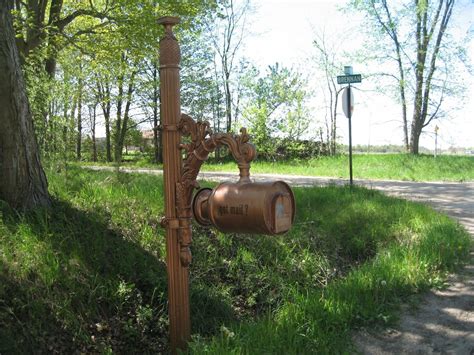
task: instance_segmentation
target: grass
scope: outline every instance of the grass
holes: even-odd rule
[[[244,235],[228,235],[195,226],[193,238],[193,262],[191,272],[191,305],[194,340],[190,347],[194,353],[273,353],[338,352],[351,350],[349,332],[360,326],[383,325],[395,319],[398,306],[411,295],[441,284],[446,273],[455,270],[467,257],[470,246],[469,236],[457,223],[425,206],[384,196],[377,192],[360,188],[333,187],[296,189],[297,217],[294,228],[287,235],[275,237]],[[21,216],[2,204],[0,220],[0,353],[47,352],[155,353],[167,350],[167,306],[164,234],[158,223],[163,213],[162,179],[157,176],[95,172],[70,167],[64,171],[49,173],[50,189],[55,201],[51,210],[37,210]]]
[[[474,181],[474,156],[450,156],[446,155],[436,157],[425,155],[416,156],[405,154],[355,154],[353,158],[353,174],[356,179],[381,179],[415,181]],[[271,162],[259,161],[252,164],[251,173],[270,173],[304,175],[348,178],[349,170],[348,156],[341,155],[333,157],[322,157],[305,160],[299,160]],[[202,167],[209,171],[235,171],[235,163],[229,162],[221,164],[207,164]]]
[[[425,155],[416,156],[405,154],[354,154],[353,159],[353,173],[355,179],[380,179],[414,181],[474,181],[474,156],[459,156],[445,155],[436,157]],[[271,162],[258,160],[252,164],[251,173],[267,173],[286,174],[348,178],[349,170],[348,156],[344,155],[329,157],[324,156],[305,160],[295,160]],[[203,166],[202,171],[236,171],[236,164],[232,161],[220,163],[211,161]],[[142,159],[135,162],[124,162],[123,166],[131,168],[161,168],[161,166],[152,164],[146,159]],[[106,165],[113,166],[113,163],[89,163],[80,164],[91,165]]]

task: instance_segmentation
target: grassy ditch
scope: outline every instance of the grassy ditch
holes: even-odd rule
[[[196,226],[193,243],[193,262],[191,272],[191,303],[194,340],[190,348],[197,353],[301,353],[310,351],[335,352],[350,349],[348,331],[362,325],[384,324],[395,318],[397,306],[410,295],[441,284],[446,272],[454,270],[467,257],[470,243],[467,233],[452,220],[424,206],[384,196],[377,192],[359,188],[327,187],[295,190],[297,202],[297,218],[294,229],[285,236],[228,235]],[[154,353],[167,350],[167,307],[164,233],[158,224],[163,213],[162,180],[156,176],[99,172],[69,168],[61,172],[49,175],[50,189],[54,197],[54,208],[19,215],[2,204],[0,220],[0,353],[21,352],[133,352]]]

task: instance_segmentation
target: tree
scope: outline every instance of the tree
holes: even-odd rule
[[[216,68],[219,72],[223,87],[225,103],[226,131],[229,132],[232,130],[233,118],[233,103],[232,83],[239,51],[242,47],[246,26],[247,14],[250,8],[250,0],[243,0],[237,7],[234,0],[224,0],[222,3],[221,14],[218,14],[213,23],[209,28],[210,35],[209,39],[212,41],[219,63],[216,63]]]
[[[379,24],[392,41],[395,51],[395,56],[394,58],[397,64],[398,72],[398,85],[400,97],[400,101],[402,108],[402,116],[404,140],[404,144],[407,151],[410,149],[408,131],[407,104],[405,82],[405,72],[402,55],[403,48],[399,38],[398,27],[394,25],[396,23],[400,21],[393,15],[388,7],[387,2],[383,0],[382,5],[382,12],[376,10],[374,2],[371,3],[374,13]]]
[[[422,131],[436,116],[442,103],[442,99],[433,112],[428,113],[430,102],[430,92],[432,88],[432,83],[433,77],[437,68],[437,59],[438,59],[442,41],[446,31],[452,12],[455,0],[438,0],[438,7],[430,9],[428,0],[427,2],[416,0],[416,48],[417,58],[415,66],[415,94],[413,115],[411,127],[410,148],[411,153],[418,154],[419,150],[419,139]],[[431,21],[427,20],[429,15]]]
[[[115,153],[114,158],[116,163],[122,163],[122,154],[125,142],[126,133],[129,128],[130,114],[130,109],[132,102],[132,98],[135,87],[135,79],[137,72],[134,68],[136,64],[131,66],[133,67],[127,79],[122,71],[118,76],[118,93],[116,107],[117,116],[115,122],[115,130],[114,141]],[[128,79],[128,83],[126,86],[126,92],[124,92],[124,85]],[[122,112],[124,101],[125,103],[124,111]],[[126,60],[125,53],[122,58]]]
[[[124,145],[126,153],[128,153],[128,148],[131,147],[140,148],[141,151],[144,145],[144,140],[141,131],[135,127],[128,130],[125,139]]]
[[[51,204],[47,189],[47,180],[40,161],[37,143],[35,137],[31,112],[26,94],[25,84],[21,70],[19,54],[15,42],[15,36],[12,24],[11,11],[12,1],[0,1],[0,8],[0,151],[0,198],[4,200],[14,208],[27,209],[39,206],[47,206]]]
[[[83,95],[84,87],[82,75],[82,62],[79,65],[80,68],[78,88],[77,121],[77,125],[76,148],[76,159],[81,161],[82,149],[82,115],[83,99]]]
[[[265,75],[261,77],[255,68],[250,68],[245,77],[244,85],[247,91],[247,104],[243,115],[249,125],[249,131],[253,137],[253,141],[260,152],[269,156],[274,154],[278,145],[276,137],[289,140],[297,140],[309,125],[308,112],[305,106],[306,91],[305,90],[306,82],[301,78],[301,74],[276,63],[275,65],[269,66]]]
[[[168,14],[178,14],[183,21],[180,27],[183,31],[192,31],[201,14],[215,11],[217,5],[215,0],[191,0],[184,2],[169,1],[111,0],[28,0],[14,2],[14,21],[16,40],[22,62],[32,109],[37,137],[42,150],[48,158],[58,146],[49,145],[50,137],[58,134],[51,129],[64,124],[61,141],[68,137],[74,137],[76,149],[80,147],[78,137],[84,137],[79,131],[83,128],[78,121],[78,85],[79,75],[75,67],[79,59],[84,68],[83,87],[83,98],[90,97],[89,91],[98,91],[100,107],[97,113],[100,124],[105,119],[107,160],[112,161],[116,142],[121,143],[129,125],[129,116],[115,116],[121,75],[125,81],[122,86],[123,92],[123,114],[126,112],[130,73],[137,68],[122,68],[121,52],[128,51],[129,64],[142,65],[144,58],[149,59],[156,57],[158,39],[162,30],[156,23],[156,18]],[[77,104],[71,108],[70,98],[52,94],[59,93],[65,77],[74,88],[73,101]],[[131,111],[141,109],[135,102],[140,90],[138,86],[143,80],[139,71],[135,76],[134,94],[129,107]],[[76,125],[71,131],[63,121],[67,115],[69,122],[74,117]],[[121,132],[115,136],[111,134],[117,127],[118,122]],[[78,151],[71,146],[71,155],[77,155]],[[83,107],[89,103],[84,101]],[[89,84],[93,79],[94,85]]]
[[[325,80],[324,87],[322,91],[324,94],[325,106],[325,118],[327,137],[327,143],[329,146],[331,156],[336,154],[337,140],[337,114],[339,98],[341,93],[344,88],[337,85],[336,78],[342,67],[342,63],[337,59],[336,55],[339,51],[336,42],[328,40],[324,32],[319,35],[317,34],[313,44],[316,50],[316,55],[314,59],[319,70],[321,70]],[[337,42],[339,45],[340,41]]]
[[[89,107],[89,113],[90,129],[91,133],[92,149],[92,161],[97,162],[98,155],[97,152],[96,128],[97,120],[96,109],[97,111],[97,103],[96,101],[91,105]]]
[[[96,75],[97,97],[104,116],[104,120],[106,139],[106,158],[107,162],[112,162],[111,135],[111,130],[110,126],[111,118],[111,88],[110,79],[98,73]]]
[[[66,28],[74,22],[77,18],[86,17],[93,17],[102,20],[106,18],[112,7],[110,4],[114,2],[105,1],[101,9],[97,9],[97,2],[91,1],[74,2],[61,0],[30,0],[26,2],[20,1],[14,1],[14,8],[17,22],[21,25],[17,29],[16,42],[23,61],[40,47],[45,46],[44,70],[53,78],[56,70],[57,56],[60,49],[66,45],[69,41],[59,40],[61,36],[69,39],[80,36],[84,33],[93,32],[95,28],[107,26],[109,21],[101,21],[96,26],[79,28],[73,33],[65,36]]]
[[[402,113],[404,136],[404,143],[414,155],[419,153],[419,141],[423,130],[434,120],[438,119],[441,115],[445,97],[450,91],[447,79],[450,69],[453,65],[447,63],[445,54],[451,49],[445,38],[449,38],[447,32],[455,3],[455,0],[413,0],[399,4],[390,4],[385,0],[355,0],[351,2],[355,8],[365,13],[370,25],[372,35],[380,34],[388,40],[389,46],[378,46],[385,51],[389,50],[393,54],[388,57],[395,61],[397,73],[392,75],[397,79],[400,100],[402,107]],[[408,122],[408,94],[412,96],[413,103],[412,107],[413,111],[411,122]]]

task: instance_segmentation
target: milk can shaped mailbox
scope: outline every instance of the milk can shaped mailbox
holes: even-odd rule
[[[284,181],[262,182],[252,182],[250,178],[250,163],[256,156],[255,147],[249,142],[250,138],[245,128],[241,129],[240,135],[235,135],[228,133],[221,133],[213,134],[209,127],[209,122],[196,122],[190,117],[183,114],[180,121],[179,128],[182,135],[190,137],[190,141],[180,145],[187,152],[184,161],[182,183],[189,187],[197,187],[196,180],[200,167],[210,153],[220,146],[227,146],[238,166],[240,178],[238,182],[223,182],[213,189],[205,188],[198,191],[190,203],[194,219],[203,226],[213,226],[224,232],[263,234],[273,235],[285,233],[291,228],[295,215],[295,202],[293,193],[290,187]],[[192,192],[188,189],[183,189],[189,191],[182,196],[192,197]]]
[[[287,232],[291,227],[295,214],[294,196],[290,188],[284,181],[258,183],[246,182],[231,183],[227,182],[222,183],[214,189],[205,188],[200,190],[195,196],[193,202],[193,211],[195,219],[199,224],[207,226],[212,225],[224,232],[279,234]]]

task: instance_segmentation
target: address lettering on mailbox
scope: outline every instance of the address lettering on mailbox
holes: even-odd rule
[[[233,206],[223,205],[218,207],[218,214],[221,216],[230,214],[231,215],[243,215],[247,216],[248,214],[248,204],[241,204],[237,206]]]

